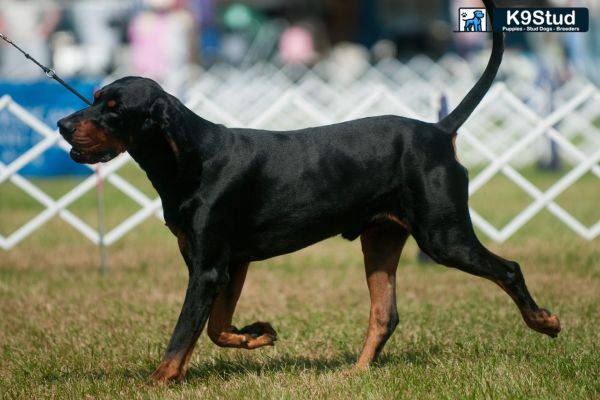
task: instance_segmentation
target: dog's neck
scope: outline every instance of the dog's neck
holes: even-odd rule
[[[132,157],[146,173],[149,179],[159,194],[163,199],[171,193],[173,185],[177,178],[179,173],[178,162],[177,157],[172,150],[168,142],[162,137],[156,137],[154,136],[145,141],[143,145],[139,145],[132,147],[128,150]]]
[[[128,151],[132,157],[146,173],[153,186],[157,191],[163,203],[163,209],[167,222],[176,220],[180,204],[193,194],[186,192],[187,188],[199,188],[203,162],[219,151],[219,143],[223,138],[223,128],[199,117],[190,110],[182,105],[178,112],[182,112],[182,118],[171,124],[170,130],[158,130],[150,135],[145,136],[143,141],[133,144]]]

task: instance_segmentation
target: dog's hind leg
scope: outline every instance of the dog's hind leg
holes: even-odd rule
[[[236,327],[232,326],[232,320],[234,312],[244,284],[249,263],[243,263],[241,264],[232,264],[229,271],[230,275],[229,283],[219,292],[212,307],[209,319],[207,330],[208,335],[213,342],[219,346],[226,347],[253,349],[264,346],[273,345],[276,339],[277,334],[270,324],[265,322],[257,322],[238,330]]]
[[[432,259],[441,264],[459,269],[474,275],[486,278],[497,284],[511,297],[518,307],[526,324],[531,328],[555,338],[561,330],[559,319],[546,310],[539,308],[529,292],[519,265],[515,262],[506,260],[494,254],[488,250],[475,239],[468,241],[460,240],[456,241],[452,240],[448,241],[448,237],[442,239],[443,236],[452,236],[442,232],[435,240],[436,233],[432,232],[434,241],[427,243],[417,239],[421,247]],[[443,240],[445,244],[435,243],[439,239]]]
[[[554,338],[561,330],[559,319],[546,310],[539,308],[529,292],[519,265],[515,262],[506,260],[487,250],[477,239],[471,223],[467,202],[467,190],[468,180],[466,175],[460,177],[448,175],[442,179],[450,185],[443,192],[439,191],[436,202],[430,204],[422,203],[414,221],[410,221],[411,231],[422,250],[437,262],[492,281],[498,285],[511,297],[518,307],[525,322],[531,328]]]
[[[367,279],[371,302],[369,325],[363,349],[355,367],[357,369],[365,369],[378,355],[398,324],[398,316],[396,308],[396,292],[395,275],[401,253],[409,234],[404,228],[391,222],[387,222],[371,228],[361,235],[361,241]]]

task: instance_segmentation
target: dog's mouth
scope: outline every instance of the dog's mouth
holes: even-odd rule
[[[92,164],[108,162],[118,156],[120,152],[109,146],[103,146],[95,140],[75,129],[70,131],[61,127],[59,132],[72,147],[69,154],[71,159],[76,162],[82,164]]]
[[[83,164],[92,164],[108,162],[116,157],[119,153],[108,151],[92,152],[77,148],[73,147],[70,151],[70,156],[72,160],[78,163]]]

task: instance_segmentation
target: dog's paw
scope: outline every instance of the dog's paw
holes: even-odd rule
[[[148,384],[152,386],[161,386],[166,385],[172,382],[181,381],[185,375],[185,371],[178,367],[174,363],[166,362],[162,362],[156,370],[150,375],[149,379]]]
[[[366,373],[370,369],[370,365],[367,363],[356,362],[352,367],[345,369],[342,373],[343,376],[348,377],[359,375]]]
[[[248,349],[255,349],[260,347],[269,346],[274,346],[276,339],[277,338],[270,334],[265,334],[260,336],[247,338],[246,347]]]
[[[244,327],[238,330],[238,333],[242,334],[246,334],[257,337],[263,335],[267,334],[273,336],[274,338],[278,337],[276,332],[270,323],[266,322],[256,322]]]
[[[237,330],[236,333],[244,336],[246,340],[244,348],[252,349],[265,346],[273,346],[277,338],[277,333],[269,322],[256,322]]]
[[[547,335],[554,338],[558,336],[558,334],[561,330],[561,326],[559,318],[555,315],[551,314],[547,309],[541,309],[538,311],[525,314],[525,321],[529,327],[539,332]]]

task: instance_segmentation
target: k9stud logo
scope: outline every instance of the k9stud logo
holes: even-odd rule
[[[587,8],[495,8],[493,15],[493,25],[489,25],[496,32],[587,32],[589,27],[589,12]],[[458,8],[458,32],[483,32],[488,31],[488,15],[486,8]]]
[[[587,8],[500,8],[495,10],[494,15],[494,31],[511,32],[587,32],[589,27],[589,13]]]
[[[487,31],[488,26],[487,19],[487,12],[485,8],[459,8],[459,32],[478,32]]]

